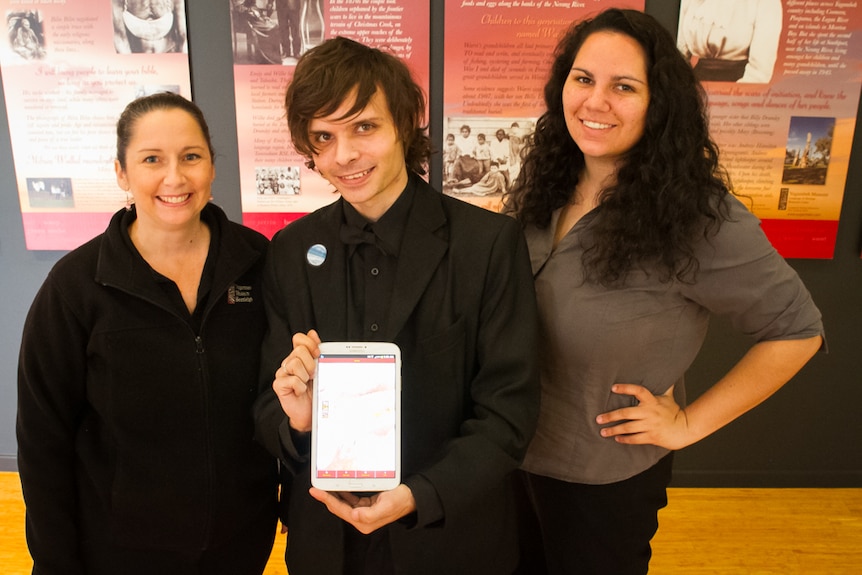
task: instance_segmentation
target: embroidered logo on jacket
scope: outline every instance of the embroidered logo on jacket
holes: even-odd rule
[[[252,290],[252,286],[232,284],[228,289],[227,294],[227,304],[246,303],[252,303],[254,300],[251,294]]]

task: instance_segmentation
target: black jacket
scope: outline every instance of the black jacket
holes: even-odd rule
[[[19,470],[27,509],[27,538],[37,573],[83,572],[77,548],[89,529],[109,529],[118,545],[139,548],[203,549],[229,539],[275,504],[276,462],[253,441],[253,423],[249,412],[255,395],[261,341],[266,327],[260,283],[263,259],[268,243],[264,236],[229,221],[221,210],[210,203],[201,216],[211,229],[212,242],[205,272],[212,286],[194,321],[171,304],[164,278],[160,279],[133,248],[126,229],[136,213],[122,210],[114,215],[106,232],[63,257],[52,269],[34,301],[25,323],[19,360],[17,437]]]
[[[515,220],[440,194],[417,176],[411,176],[415,192],[399,252],[394,292],[382,339],[395,342],[402,348],[402,475],[417,503],[417,514],[386,527],[395,573],[412,575],[452,573],[494,574],[514,571],[517,551],[511,473],[520,463],[536,426],[539,401],[536,302],[524,236]],[[324,341],[339,341],[347,336],[347,249],[339,240],[343,199],[288,225],[272,239],[264,282],[270,331],[264,342],[261,379],[264,390],[255,407],[258,438],[294,472],[287,518],[289,533],[288,570],[296,575],[341,574],[344,560],[342,540],[345,524],[309,495],[310,471],[307,445],[292,440],[288,421],[271,387],[274,372],[291,348],[291,334],[316,329]],[[322,262],[310,256],[312,246],[323,246],[327,253]]]

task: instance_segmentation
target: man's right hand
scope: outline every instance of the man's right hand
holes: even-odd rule
[[[297,333],[292,338],[293,350],[282,362],[280,367],[276,371],[272,387],[281,404],[282,409],[289,418],[291,428],[300,432],[307,432],[311,430],[312,422],[312,405],[313,379],[316,359],[319,355],[319,345],[321,341],[316,331],[311,329],[307,334]]]

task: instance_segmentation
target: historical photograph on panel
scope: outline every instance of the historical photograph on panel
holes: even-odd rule
[[[811,185],[824,185],[830,160],[835,125],[836,121],[834,117],[811,117],[791,116],[782,177],[782,184]]]

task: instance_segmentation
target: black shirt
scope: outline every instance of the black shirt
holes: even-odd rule
[[[415,184],[411,178],[406,187],[394,204],[375,222],[369,222],[348,203],[343,203],[344,220],[342,224],[341,238],[348,246],[348,296],[350,300],[348,307],[348,340],[353,341],[382,341],[395,285],[395,280],[401,243],[413,200]],[[387,530],[382,528],[368,535],[363,535],[345,523],[345,575],[385,575],[394,573]]]
[[[348,203],[343,203],[344,220],[341,235],[342,241],[348,244],[348,296],[350,300],[348,307],[348,339],[352,341],[381,341],[384,327],[389,319],[388,314],[395,286],[395,279],[401,242],[412,202],[415,184],[411,181],[392,206],[375,222],[369,222]]]

